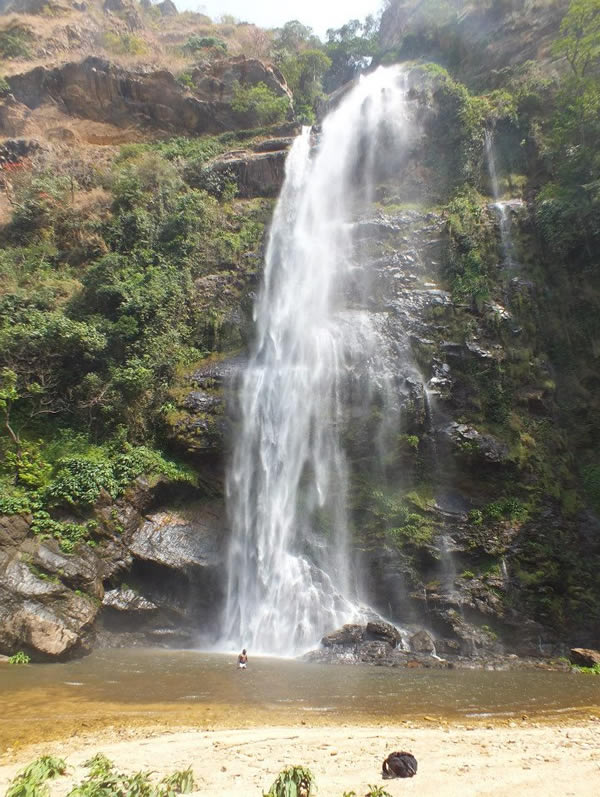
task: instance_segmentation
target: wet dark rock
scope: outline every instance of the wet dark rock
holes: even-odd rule
[[[365,639],[366,629],[364,626],[356,624],[346,624],[341,628],[334,631],[322,638],[321,644],[325,646],[354,645],[359,642],[361,642]]]
[[[212,412],[218,407],[222,406],[222,398],[206,391],[196,390],[198,391],[193,391],[186,396],[183,402],[185,409],[194,411],[195,412]]]
[[[482,434],[472,427],[466,424],[454,422],[444,429],[444,433],[451,439],[459,451],[471,456],[475,455],[491,463],[501,464],[507,461],[509,452],[507,445],[488,434]]]
[[[395,647],[401,640],[402,636],[396,627],[389,623],[382,621],[371,621],[367,623],[366,630],[367,638],[371,639],[382,640]]]
[[[411,651],[419,653],[428,653],[430,654],[435,652],[436,648],[434,640],[430,633],[424,630],[423,629],[410,637],[409,642]]]
[[[393,649],[389,642],[382,640],[369,640],[361,643],[356,650],[356,655],[359,661],[371,663],[376,663],[384,661],[388,662]]]
[[[220,452],[224,451],[227,426],[225,418],[224,386],[238,375],[247,361],[245,357],[235,356],[206,362],[182,378],[189,391],[181,390],[176,394],[177,411],[167,417],[168,434],[173,442],[188,453],[201,454]]]

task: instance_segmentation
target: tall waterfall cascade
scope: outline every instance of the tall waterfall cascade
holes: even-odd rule
[[[356,219],[373,199],[378,171],[406,148],[408,129],[406,75],[398,68],[381,68],[359,81],[325,120],[319,136],[306,127],[291,148],[286,165],[286,177],[274,214],[267,248],[263,285],[253,310],[257,337],[238,387],[235,443],[227,478],[227,500],[232,533],[229,555],[228,583],[223,622],[222,647],[245,646],[254,652],[291,656],[315,646],[323,634],[347,622],[365,620],[370,610],[362,603],[359,575],[352,565],[349,546],[348,465],[343,443],[344,402],[353,380],[369,393],[369,381],[380,379],[378,329],[363,303],[369,280],[356,246]]]

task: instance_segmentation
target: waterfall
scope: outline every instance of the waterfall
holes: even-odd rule
[[[342,438],[349,380],[377,377],[377,331],[370,315],[360,308],[369,281],[355,251],[355,218],[371,199],[378,174],[393,164],[393,153],[402,151],[407,129],[405,77],[396,67],[379,70],[360,80],[325,121],[317,144],[312,130],[306,127],[293,145],[287,159],[285,181],[274,214],[267,248],[263,284],[255,305],[256,339],[239,387],[239,426],[227,478],[227,500],[232,532],[228,565],[228,584],[223,623],[223,646],[245,646],[253,651],[290,656],[317,644],[324,632],[366,616],[349,556],[348,469]]]
[[[494,144],[494,135],[492,130],[485,130],[485,149],[489,175],[494,200],[493,207],[498,212],[501,247],[502,265],[511,266],[515,264],[513,253],[514,249],[511,232],[511,220],[509,210],[509,203],[501,200],[495,159]]]

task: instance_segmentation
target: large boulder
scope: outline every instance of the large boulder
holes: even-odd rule
[[[366,630],[367,638],[374,640],[379,640],[389,643],[392,647],[396,647],[403,637],[395,626],[384,621],[371,621],[367,623]]]
[[[6,653],[12,653],[24,648],[32,653],[46,657],[59,657],[76,652],[83,652],[88,649],[91,641],[91,627],[98,611],[99,603],[94,597],[68,588],[56,577],[49,576],[15,555],[8,557],[4,555],[4,563],[0,565],[0,650]]]
[[[217,569],[223,564],[222,553],[220,547],[220,539],[222,535],[221,516],[206,511],[194,521],[170,511],[159,511],[149,517],[133,535],[128,547],[135,558],[178,570],[187,570],[195,568],[206,569]]]
[[[282,150],[257,153],[243,152],[235,152],[217,159],[202,170],[207,180],[214,175],[223,180],[233,182],[236,186],[238,196],[243,198],[260,197],[274,197],[278,195],[285,177],[285,163],[287,155],[286,148]]]
[[[344,646],[357,645],[365,640],[366,629],[363,625],[357,624],[347,624],[321,638],[321,644],[326,647],[343,645]]]
[[[600,665],[600,651],[592,649],[576,648],[572,648],[570,651],[570,659],[574,665],[591,668]]]
[[[411,651],[419,653],[427,653],[431,654],[434,653],[436,649],[434,640],[430,633],[425,630],[421,630],[410,637],[409,643]]]

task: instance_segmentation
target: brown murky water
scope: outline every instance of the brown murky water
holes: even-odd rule
[[[0,744],[2,748],[71,735],[109,726],[116,728],[158,725],[178,725],[202,727],[241,727],[262,724],[294,724],[395,722],[427,716],[465,722],[500,720],[527,715],[533,720],[583,712],[597,712],[600,705],[600,677],[541,671],[509,672],[390,669],[365,666],[330,666],[296,661],[252,657],[247,671],[238,671],[234,657],[193,651],[137,650],[99,650],[86,658],[69,663],[20,666],[0,664]]]

